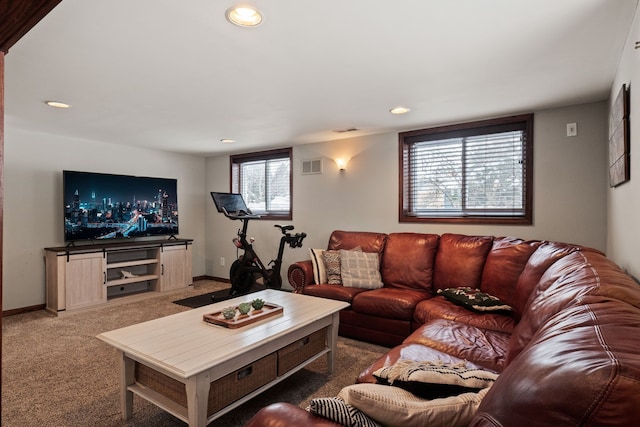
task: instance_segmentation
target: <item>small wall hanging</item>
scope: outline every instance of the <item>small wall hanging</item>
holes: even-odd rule
[[[609,181],[610,187],[615,187],[630,180],[630,128],[629,124],[630,100],[630,91],[628,86],[624,84],[611,108],[609,119]]]

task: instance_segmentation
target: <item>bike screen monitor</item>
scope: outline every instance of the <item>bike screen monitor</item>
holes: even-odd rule
[[[249,211],[241,194],[237,193],[232,193],[210,192],[218,212],[224,212],[225,209],[229,213],[243,212],[248,213]]]

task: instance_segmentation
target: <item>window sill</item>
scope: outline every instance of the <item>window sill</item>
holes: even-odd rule
[[[399,223],[434,223],[457,224],[484,224],[507,225],[532,225],[533,223],[532,218],[527,216],[523,217],[506,217],[502,216],[490,217],[491,216],[483,217],[426,217],[401,215],[399,219]]]

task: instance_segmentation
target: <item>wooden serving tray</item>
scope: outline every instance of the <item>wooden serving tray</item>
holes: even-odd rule
[[[253,307],[247,315],[240,315],[238,311],[234,319],[225,319],[221,310],[208,314],[203,314],[203,319],[205,322],[226,327],[232,329],[239,328],[283,313],[283,307],[276,304],[266,302],[261,310],[254,310]]]

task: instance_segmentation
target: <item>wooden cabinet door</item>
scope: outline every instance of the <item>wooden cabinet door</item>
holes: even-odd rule
[[[166,246],[162,248],[161,259],[161,265],[160,290],[164,291],[186,287],[192,283],[192,264],[191,245],[176,245],[174,246]]]
[[[84,307],[106,302],[107,298],[105,279],[106,281],[106,261],[102,252],[86,254],[70,255],[68,259],[60,260],[65,263],[66,305],[66,309],[71,309]]]

